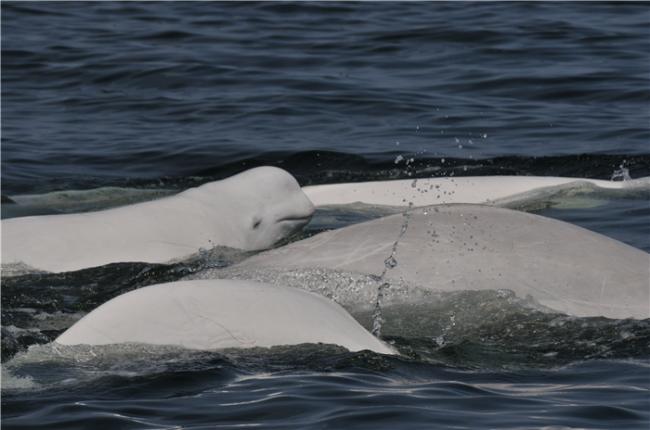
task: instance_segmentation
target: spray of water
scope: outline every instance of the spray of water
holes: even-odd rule
[[[382,303],[385,291],[390,287],[390,283],[385,280],[385,276],[389,270],[395,268],[398,264],[396,257],[397,250],[399,242],[408,229],[409,221],[411,215],[411,211],[414,203],[410,201],[403,213],[403,222],[401,226],[399,234],[392,246],[390,255],[384,261],[384,267],[380,275],[376,278],[378,285],[372,317],[372,334],[377,337],[381,337],[381,329],[384,321],[382,313]],[[414,179],[412,185],[414,189],[417,184],[417,179]]]
[[[612,174],[611,179],[613,181],[627,181],[632,179],[629,173],[629,169],[626,168],[625,165],[626,160],[623,160],[623,163],[619,165],[619,169],[615,170]]]

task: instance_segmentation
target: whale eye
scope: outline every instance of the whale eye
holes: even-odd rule
[[[257,229],[261,224],[262,223],[262,219],[257,217],[254,217],[252,221],[252,227],[253,229]]]

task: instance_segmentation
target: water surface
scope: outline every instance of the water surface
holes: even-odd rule
[[[627,170],[633,178],[650,175],[648,112],[650,97],[650,9],[643,3],[112,3],[2,3],[2,172],[3,216],[92,210],[163,196],[258,165],[271,164],[288,169],[303,184],[457,175],[528,175],[609,178]],[[347,352],[331,345],[306,345],[255,351],[196,352],[139,346],[104,348],[55,348],[49,342],[85,313],[118,294],[150,284],[175,280],[210,268],[227,266],[249,255],[226,250],[217,250],[174,265],[118,264],[65,274],[2,275],[2,428],[301,428],[648,428],[650,421],[650,321],[613,320],[545,314],[522,306],[505,293],[460,294],[413,314],[392,310],[406,326],[418,328],[417,317],[427,317],[429,331],[385,331],[385,338],[403,352],[399,357]],[[537,201],[522,209],[569,221],[650,252],[650,207],[647,189],[638,193],[565,196],[554,202]],[[371,219],[387,212],[349,207],[320,210],[305,234]],[[13,197],[19,204],[4,204],[4,197]]]

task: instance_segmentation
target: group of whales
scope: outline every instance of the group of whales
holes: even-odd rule
[[[577,226],[523,212],[485,205],[533,192],[580,182],[599,188],[612,189],[647,184],[648,178],[621,182],[567,178],[527,177],[481,177],[437,178],[323,185],[302,188],[290,174],[275,167],[260,167],[158,200],[87,213],[22,217],[2,220],[2,264],[21,263],[38,270],[65,272],[117,262],[166,263],[218,245],[252,251],[265,250],[307,225],[317,206],[357,203],[410,207],[407,216],[394,215],[327,232],[255,255],[239,264],[242,270],[269,267],[280,269],[329,269],[373,275],[408,282],[436,291],[509,289],[521,297],[530,296],[546,308],[572,315],[643,319],[650,317],[650,254]],[[337,304],[321,296],[296,288],[245,281],[211,279],[175,282],[142,288],[115,298],[89,313],[55,340],[63,345],[129,343],[170,344],[196,349],[248,348],[316,342],[337,344],[353,351],[365,349],[390,355],[394,350],[370,334]],[[386,256],[397,254],[400,264],[386,271]]]

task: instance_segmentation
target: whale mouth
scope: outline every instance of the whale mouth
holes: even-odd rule
[[[304,224],[308,223],[311,219],[313,215],[314,214],[307,214],[309,215],[298,216],[294,216],[284,217],[277,220],[278,223],[284,222],[299,223],[304,223]]]

